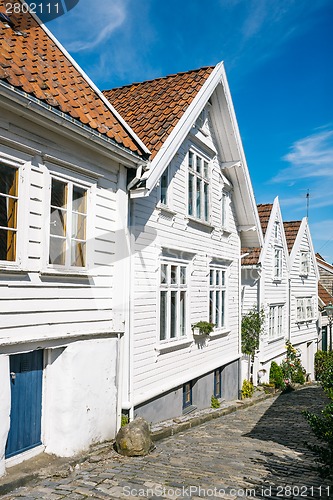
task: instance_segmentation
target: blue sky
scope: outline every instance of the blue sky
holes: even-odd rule
[[[315,251],[321,253],[329,262],[333,262],[333,37],[333,2],[329,0],[167,0],[80,0],[75,8],[47,25],[101,90],[217,63],[224,61],[257,203],[270,203],[279,195],[284,220],[297,220],[306,215],[306,192],[310,191],[309,220]]]

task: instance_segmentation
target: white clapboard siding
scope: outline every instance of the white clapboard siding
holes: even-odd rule
[[[134,394],[142,399],[158,389],[167,379],[179,385],[192,378],[191,374],[199,370],[202,375],[238,357],[239,348],[239,266],[240,242],[237,232],[232,203],[231,202],[229,217],[230,226],[228,234],[222,234],[220,227],[221,208],[220,203],[220,178],[216,164],[212,170],[211,193],[211,227],[188,221],[185,202],[187,179],[186,157],[191,141],[186,139],[180,149],[179,153],[171,162],[171,183],[169,189],[171,196],[169,207],[174,214],[165,213],[158,208],[159,188],[157,186],[148,198],[136,199],[132,201],[134,248],[133,306],[134,352]],[[187,258],[189,263],[188,290],[189,331],[187,333],[189,342],[180,348],[165,351],[159,341],[158,307],[159,293],[159,260],[163,248],[176,252],[178,256]],[[199,320],[208,320],[209,281],[209,262],[213,259],[226,259],[232,263],[227,267],[228,283],[226,310],[229,332],[223,336],[211,338],[201,350],[195,342],[191,344],[192,336],[190,325]]]

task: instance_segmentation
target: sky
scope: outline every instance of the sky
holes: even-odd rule
[[[333,262],[333,0],[80,0],[73,9],[46,25],[101,90],[224,62],[257,203],[273,203],[275,196],[279,197],[284,221],[299,220],[307,215],[307,195],[309,191],[309,222],[314,247],[329,263]]]

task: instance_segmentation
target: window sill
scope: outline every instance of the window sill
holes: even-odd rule
[[[282,334],[282,336],[276,338],[270,339],[266,342],[269,344],[273,344],[280,341],[285,339],[285,338]]]
[[[169,206],[159,203],[156,208],[159,216],[162,215],[169,217],[170,219],[174,218],[177,212],[176,212],[168,207]]]
[[[170,352],[190,346],[192,344],[193,340],[186,337],[186,338],[180,340],[170,341],[167,343],[163,344],[159,344],[155,346],[155,350],[159,356],[160,353],[161,354]]]
[[[307,324],[313,322],[314,320],[312,317],[311,319],[297,320],[296,319],[296,323],[297,325],[302,324]]]
[[[205,229],[211,232],[214,230],[214,226],[210,224],[210,223],[203,220],[199,219],[189,216],[188,215],[185,219],[188,225],[194,226],[196,225],[201,226]]]
[[[198,407],[194,405],[190,405],[188,406],[184,408],[183,407],[182,415],[186,415],[196,410],[197,408]]]
[[[88,271],[90,270],[86,269],[81,271],[70,270],[46,269],[48,270],[41,271],[40,274],[42,276],[46,276],[44,277],[50,276],[50,277],[54,276],[73,277],[83,278],[82,277],[88,278],[92,277],[92,274]]]
[[[217,338],[224,337],[228,336],[231,330],[227,329],[215,329],[210,335],[210,337],[214,339]]]

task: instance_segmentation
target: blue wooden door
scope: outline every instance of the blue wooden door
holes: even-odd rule
[[[43,350],[38,350],[32,352],[10,356],[11,407],[10,422],[10,428],[7,441],[5,456],[8,458],[17,454],[35,447],[41,444],[41,421],[42,399],[43,359]]]

